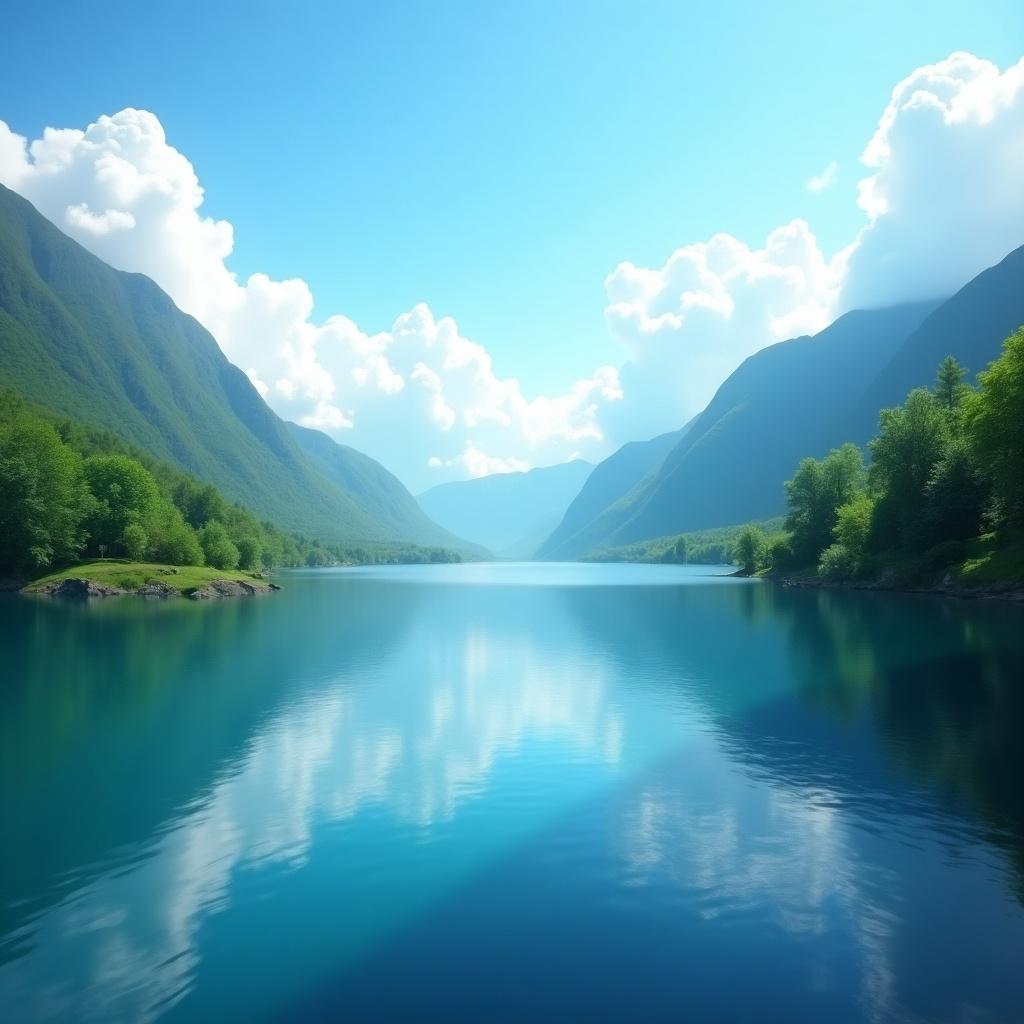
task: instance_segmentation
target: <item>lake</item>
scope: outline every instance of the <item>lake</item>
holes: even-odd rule
[[[1024,608],[926,597],[784,589],[699,567],[620,565],[467,565],[328,570],[282,573],[280,595],[211,605],[119,599],[89,604],[9,597],[0,601],[3,680],[0,696],[0,1013],[5,1021],[586,1021],[1022,1021],[1024,1005]]]

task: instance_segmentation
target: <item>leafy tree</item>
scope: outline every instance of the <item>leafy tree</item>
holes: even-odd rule
[[[235,568],[239,560],[239,550],[231,541],[223,525],[214,520],[207,523],[199,533],[199,541],[205,557],[206,564],[218,569],[227,570]]]
[[[96,500],[88,525],[91,546],[95,548],[102,544],[109,546],[120,545],[126,528],[134,523],[145,529],[153,524],[158,509],[159,493],[155,479],[139,462],[125,455],[101,455],[88,458],[84,464],[84,472],[89,488]]]
[[[1005,525],[1020,526],[1024,521],[1024,326],[1005,341],[1002,354],[979,375],[979,391],[971,396],[967,404],[966,419],[972,446],[980,466],[984,466],[991,479],[998,519]]]
[[[802,460],[792,480],[786,482],[785,487],[790,510],[785,525],[791,535],[794,561],[803,565],[815,563],[823,550],[831,541],[838,508],[852,499],[862,485],[864,476],[862,455],[854,444],[846,444],[830,453],[822,460],[807,458]]]
[[[249,571],[260,569],[262,562],[262,548],[258,539],[252,536],[246,536],[239,539],[236,545],[238,552],[238,565],[241,569]]]
[[[763,531],[756,526],[748,525],[741,530],[736,542],[734,552],[734,559],[742,568],[745,573],[752,574],[764,567],[768,548],[767,539]]]
[[[675,563],[686,564],[688,561],[688,543],[686,537],[681,535],[676,541],[673,548],[674,558]]]
[[[836,580],[847,579],[856,574],[857,566],[851,554],[843,544],[835,543],[826,548],[822,553],[817,568],[818,574],[828,579]]]
[[[863,568],[872,528],[875,501],[865,493],[860,493],[837,510],[834,532],[836,543],[841,545],[846,554],[849,566],[854,573],[860,572]],[[836,553],[831,556],[834,564],[838,562],[838,557]]]
[[[880,433],[868,444],[873,458],[869,478],[879,498],[883,521],[888,521],[895,536],[881,539],[903,546],[919,547],[926,537],[922,521],[926,503],[925,490],[950,440],[950,427],[944,410],[932,394],[924,389],[916,389],[910,393],[904,405],[898,408],[886,409],[880,413]]]
[[[145,555],[148,543],[148,536],[142,526],[137,523],[129,523],[125,528],[122,534],[121,543],[128,558],[134,561],[142,561]]]
[[[0,572],[32,573],[49,566],[74,560],[82,549],[85,538],[82,524],[92,504],[85,484],[80,457],[63,443],[52,425],[31,415],[8,398],[0,422]]]
[[[195,529],[200,529],[213,519],[222,523],[226,520],[228,506],[218,489],[210,484],[201,484],[189,477],[179,482],[173,490],[173,501],[181,511],[187,523]]]
[[[934,544],[950,540],[966,540],[980,533],[982,516],[988,493],[987,482],[977,463],[974,453],[965,439],[957,437],[951,440],[935,465],[925,489],[924,527],[927,543]]]

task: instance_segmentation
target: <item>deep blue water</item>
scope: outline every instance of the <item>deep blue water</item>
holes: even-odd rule
[[[0,695],[0,1016],[5,1021],[552,1021],[1021,1022],[1024,1012],[1024,609],[920,597],[785,590],[695,567],[506,565],[390,568],[285,574],[280,595],[213,606],[117,599],[87,605],[21,598],[0,600],[3,677]]]

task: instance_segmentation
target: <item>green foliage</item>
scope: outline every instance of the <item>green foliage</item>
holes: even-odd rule
[[[447,548],[396,544],[368,546],[328,545],[286,533],[267,522],[260,522],[241,505],[228,503],[215,487],[200,483],[166,463],[160,463],[106,431],[65,419],[54,423],[49,415],[29,406],[12,392],[0,390],[0,573],[34,577],[41,569],[65,565],[77,559],[83,551],[126,556],[133,559],[151,557],[163,565],[202,566],[208,562],[192,519],[216,539],[217,563],[253,570],[277,566],[459,561],[461,556]]]
[[[128,558],[134,561],[141,561],[145,555],[148,543],[148,538],[146,532],[141,525],[133,522],[126,526],[121,536],[121,544]]]
[[[790,511],[786,519],[786,528],[790,532],[793,557],[799,565],[813,564],[832,539],[838,509],[853,499],[863,484],[864,473],[861,453],[854,444],[845,444],[841,448],[833,450],[822,460],[807,458],[801,461],[793,478],[784,484]]]
[[[155,479],[141,464],[126,455],[97,455],[86,459],[84,465],[85,477],[90,490],[96,500],[88,524],[91,548],[97,549],[101,545],[106,549],[121,548],[126,529],[132,525],[141,527],[143,532],[154,523],[157,514],[159,493]]]
[[[60,564],[77,557],[86,540],[82,524],[91,507],[91,499],[85,484],[80,456],[64,445],[51,425],[34,417],[20,404],[8,397],[0,406],[0,573],[33,573],[53,564]]]
[[[965,384],[965,370],[950,356],[938,368],[935,394],[924,389],[912,390],[902,406],[881,411],[878,435],[868,443],[872,457],[867,494],[857,489],[834,511],[833,543],[821,550],[817,565],[820,576],[842,580],[863,574],[873,560],[911,579],[946,570],[965,583],[1021,579],[1014,552],[1022,548],[1020,530],[1024,523],[1024,328],[1020,328],[1005,341],[1002,355],[980,374],[977,392]],[[798,568],[813,543],[829,502],[819,497],[826,490],[824,465],[806,458],[787,487],[791,510],[787,520]],[[995,522],[1000,533],[978,537],[985,521]],[[772,560],[777,567],[785,556],[781,551]],[[848,473],[843,479],[856,481],[857,473]]]
[[[969,389],[965,382],[968,371],[950,354],[942,361],[937,372],[935,390],[935,397],[940,407],[948,413],[956,413]]]
[[[903,406],[881,411],[879,433],[869,444],[872,460],[870,479],[872,487],[878,494],[889,536],[881,536],[881,541],[895,546],[919,549],[928,538],[924,527],[925,489],[951,439],[950,426],[944,411],[933,395],[925,389],[917,389],[911,392]]]
[[[863,567],[867,553],[872,530],[875,502],[870,496],[864,493],[859,493],[837,510],[834,534],[837,544],[841,546],[847,557],[853,573],[859,573]],[[834,563],[838,556],[833,553],[832,558]]]
[[[981,529],[982,516],[988,493],[988,485],[969,443],[963,437],[955,437],[948,442],[945,450],[935,465],[924,490],[925,501],[923,533],[927,541],[934,544],[946,539],[964,540],[978,535]]]
[[[236,544],[238,555],[238,565],[240,569],[251,571],[258,570],[262,564],[262,548],[257,538],[247,535],[239,539]]]
[[[736,542],[734,552],[734,559],[741,567],[745,573],[751,574],[765,567],[768,548],[767,537],[761,529],[751,524],[742,528]]]
[[[206,564],[212,567],[223,570],[235,568],[239,561],[239,550],[231,540],[223,525],[215,521],[209,521],[199,533],[199,541],[205,557]]]
[[[991,481],[997,521],[1001,526],[1018,527],[1024,524],[1024,326],[1006,340],[1002,354],[979,375],[979,391],[968,399],[966,419],[971,445],[979,465],[984,467]]]
[[[856,574],[857,568],[856,562],[850,551],[842,543],[835,543],[826,548],[822,553],[817,569],[819,575],[829,580],[843,580],[851,578]]]
[[[685,563],[697,565],[724,565],[733,563],[735,544],[745,525],[741,525],[690,532],[620,547],[601,549],[586,557],[586,561],[609,562],[683,563],[681,556],[685,553]],[[781,518],[748,525],[756,525],[767,535],[775,539],[782,524]]]

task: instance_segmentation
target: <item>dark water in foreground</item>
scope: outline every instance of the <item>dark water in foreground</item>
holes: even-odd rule
[[[0,1017],[9,1022],[37,1020],[662,1021],[1024,1021],[1024,609],[926,598],[781,590],[756,582],[707,578],[691,567],[592,566],[424,567],[294,574],[276,597],[210,606],[118,600],[89,606],[13,598],[0,602],[0,822]]]

